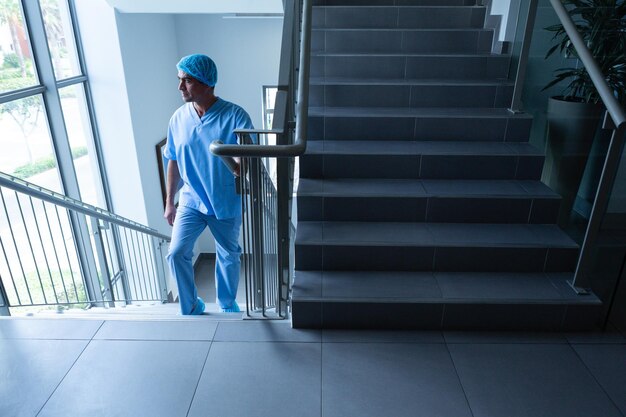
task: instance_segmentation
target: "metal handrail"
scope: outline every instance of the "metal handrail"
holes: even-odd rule
[[[74,211],[79,212],[104,221],[119,225],[163,240],[169,242],[171,237],[160,233],[156,230],[105,210],[41,187],[18,178],[2,172],[0,172],[0,185],[5,187]]]
[[[598,238],[603,216],[608,206],[610,192],[613,187],[620,161],[626,134],[626,119],[624,111],[607,84],[600,68],[584,42],[569,14],[563,5],[559,0],[549,0],[576,51],[580,60],[586,69],[613,123],[613,127],[606,116],[602,127],[608,129],[613,128],[613,132],[603,167],[580,253],[574,276],[570,284],[578,294],[587,294],[590,286],[589,272],[592,266],[593,254],[593,246]]]
[[[293,157],[302,155],[306,151],[307,143],[308,106],[309,94],[309,68],[311,37],[311,0],[303,0],[301,43],[299,59],[298,88],[296,112],[295,140],[293,144],[281,145],[261,145],[257,144],[243,145],[220,144],[217,140],[210,145],[211,152],[219,156],[242,157]],[[287,113],[287,91],[280,90],[281,86],[277,94],[276,101],[281,110],[275,112],[275,116],[284,117]],[[246,130],[238,130],[234,133],[260,134],[267,133],[285,133],[279,123],[279,128],[268,131],[260,129]]]

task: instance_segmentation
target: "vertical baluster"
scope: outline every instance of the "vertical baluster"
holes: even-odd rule
[[[35,259],[35,252],[33,248],[27,226],[19,196],[16,190],[15,195],[15,200],[20,213],[20,217],[22,218],[22,224],[24,227],[24,231],[26,234],[26,239],[28,242],[28,246],[30,249],[30,254],[32,258],[35,265],[35,272],[37,273],[37,277],[39,281],[39,286],[41,289],[41,293],[43,296],[44,304],[48,304],[48,300],[46,296],[46,293],[43,288],[43,283],[41,280],[41,276],[39,273],[39,269],[37,266],[37,259]],[[24,279],[27,289],[29,286],[26,277],[21,259],[19,247],[18,248],[17,243],[14,239],[13,243],[15,246],[15,251],[17,252],[17,256],[20,260],[20,265],[22,265],[22,272],[24,275]],[[31,296],[31,304],[34,304]],[[31,294],[29,289],[29,296]]]
[[[58,297],[56,293],[56,287],[53,278],[45,248],[39,225],[37,213],[35,211],[33,202],[32,197],[29,196],[29,200],[34,222],[44,258],[45,263],[50,281],[55,301],[55,304],[59,304]],[[43,291],[45,291],[42,286]]]
[[[152,279],[150,279],[150,266],[152,263],[152,258],[149,251],[146,251],[146,247],[145,242],[146,235],[143,233],[140,234],[141,240],[141,245],[145,260],[145,265],[146,273],[148,276],[148,284],[150,289],[150,293],[153,300],[155,300],[159,297],[157,297],[158,289],[156,292],[154,285],[156,274],[153,275]],[[154,270],[151,271],[154,273]]]
[[[248,317],[250,314],[252,299],[250,296],[249,268],[249,252],[248,235],[249,231],[248,222],[249,206],[248,202],[249,196],[249,192],[246,179],[248,166],[247,162],[248,158],[242,157],[240,163],[240,184],[242,204],[242,239],[243,247],[242,266],[244,278],[246,301],[246,313]]]
[[[131,270],[132,268],[132,263],[130,257],[130,247],[128,243],[128,236],[126,230],[126,228],[122,228],[123,233],[124,235],[124,239],[126,244],[126,248],[125,253],[121,256],[124,256],[127,252],[129,255],[129,261],[128,263],[129,267],[127,271],[128,272],[126,275],[128,280],[130,281],[131,279],[131,274],[132,276],[132,280],[134,291],[135,299],[139,299],[139,293],[137,290],[137,286],[135,277]],[[131,293],[131,297],[127,297],[128,299],[133,300],[133,297]]]
[[[22,262],[18,245],[15,238],[15,234],[12,226],[12,222],[8,222],[9,226],[11,232],[13,243],[18,261],[19,261],[20,268],[28,295],[29,296],[30,304],[34,304],[28,281],[27,281],[23,263]],[[19,207],[19,199],[16,191],[15,193],[16,199]],[[23,215],[22,216],[22,222],[24,222]],[[6,206],[5,207],[5,211],[7,211]],[[20,215],[21,213],[21,207],[20,209]],[[31,255],[32,253],[32,247],[31,249]],[[3,202],[4,204],[4,197]],[[45,294],[44,297],[45,300]],[[1,194],[1,189],[0,192]]]
[[[110,260],[109,265],[110,263],[111,288],[113,298],[117,301],[121,299],[119,292],[118,283],[120,279],[119,272],[119,264],[115,267],[113,252],[111,249],[111,243],[108,234],[105,229],[103,234],[104,238],[105,248],[105,256]],[[110,225],[111,229],[113,226],[111,223]]]
[[[268,281],[270,262],[268,255],[269,255],[269,244],[268,239],[269,231],[267,221],[267,206],[268,202],[267,197],[267,190],[266,171],[265,164],[261,164],[260,170],[261,182],[261,186],[262,188],[260,194],[262,199],[261,210],[261,220],[263,225],[262,229],[263,235],[263,254],[262,254],[264,262],[263,275],[262,277],[265,289],[263,301],[264,305],[264,310],[266,313],[269,306],[268,301],[268,296],[271,291],[268,285]]]
[[[55,210],[60,229],[63,242],[70,272],[72,279],[73,286],[76,298],[76,302],[80,302],[80,297],[78,293],[78,287],[75,280],[73,266],[72,268],[72,263],[67,246],[67,242],[63,226],[58,210],[58,206],[55,205]],[[76,242],[74,242],[74,246],[77,254],[78,250],[76,247]],[[69,214],[66,209],[66,213],[68,216],[68,222],[69,220]]]
[[[2,251],[9,275],[13,289],[16,295],[18,303],[18,306],[22,304],[20,296],[16,286],[11,266],[9,262],[9,258],[7,256],[4,244],[2,240],[2,236],[0,236],[0,247]],[[9,302],[8,297],[6,301],[8,304]],[[0,280],[2,280],[2,277],[0,277]]]
[[[272,260],[271,264],[272,276],[272,306],[275,310],[276,306],[276,288],[277,290],[276,281],[277,277],[276,260],[275,253],[276,255],[275,223],[274,218],[276,214],[274,202],[275,192],[274,183],[270,180],[269,184],[270,188],[270,204],[269,221],[271,225],[271,232],[270,236],[271,242],[271,255]]]
[[[51,242],[54,250],[54,254],[60,277],[66,302],[70,304],[69,296],[65,282],[65,278],[62,269],[58,254],[57,247],[51,227],[50,222],[50,218],[49,218],[45,202],[42,200],[41,202],[46,221]]]
[[[133,242],[133,246],[135,255],[135,259],[139,258],[138,267],[141,273],[141,277],[143,281],[143,286],[145,293],[144,300],[150,299],[148,292],[148,286],[146,277],[145,272],[143,258],[140,253],[140,243],[138,235],[140,233],[134,230],[130,232],[131,234]]]

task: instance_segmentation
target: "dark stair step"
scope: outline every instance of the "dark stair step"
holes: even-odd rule
[[[436,141],[446,140],[455,141],[490,141],[523,142],[528,140],[532,123],[532,117],[526,114],[514,114],[503,108],[441,108],[357,107],[309,107],[308,137],[314,140],[407,140]]]
[[[407,222],[457,222],[480,223],[525,223],[542,224],[555,223],[560,203],[560,196],[539,181],[487,180],[459,180],[357,179],[311,179],[301,178],[298,190],[298,221],[384,221]]]
[[[449,54],[445,55],[421,54],[392,54],[388,53],[374,54],[348,54],[326,53],[311,53],[311,77],[351,77],[374,78],[435,79],[507,79],[511,59],[510,55],[480,54]]]
[[[327,6],[393,6],[391,5],[400,6],[470,6],[476,4],[476,0],[313,0],[313,5],[316,6],[320,5]]]
[[[511,81],[451,80],[446,81],[438,80],[364,79],[313,78],[310,82],[310,94],[309,105],[313,107],[351,107],[355,106],[366,107],[408,107],[413,108],[424,107],[433,108],[437,107],[474,108],[502,108],[510,106],[514,85]]]
[[[417,53],[426,54],[430,53],[443,54],[484,54],[490,52],[494,34],[493,29],[470,29],[312,29],[311,38],[311,52],[342,53]]]
[[[568,272],[573,271],[578,253],[578,245],[555,225],[515,224],[416,223],[401,222],[317,222],[299,221],[295,242],[296,250],[296,270],[348,270],[451,271]]]
[[[593,328],[601,312],[601,302],[594,294],[578,296],[566,282],[572,278],[572,273],[448,272],[358,271],[308,271],[296,270],[294,279],[292,305],[294,328],[367,328],[432,329],[543,330],[554,331]]]
[[[486,7],[480,6],[363,6],[359,7],[343,6],[315,6],[312,11],[312,23],[314,28],[421,28],[483,28],[485,20]]]
[[[367,178],[390,179],[503,179],[536,180],[540,178],[544,158],[543,153],[527,143],[483,142],[463,142],[379,141],[310,141],[305,155],[300,158],[300,178]]]

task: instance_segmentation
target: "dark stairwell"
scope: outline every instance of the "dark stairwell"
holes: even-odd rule
[[[514,83],[507,79],[511,57],[491,53],[493,30],[483,28],[486,7],[471,5],[468,0],[318,0],[314,6],[312,44],[308,151],[300,160],[295,276],[292,301],[293,327],[568,330],[592,327],[600,311],[600,302],[594,295],[578,296],[568,285],[578,258],[578,245],[555,225],[560,197],[539,181],[544,159],[542,151],[527,143],[532,120],[529,115],[508,112]]]

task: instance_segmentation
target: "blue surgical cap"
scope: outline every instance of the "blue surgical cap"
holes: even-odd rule
[[[200,54],[193,54],[182,58],[177,65],[177,69],[184,72],[203,83],[211,87],[215,86],[217,82],[217,68],[214,62],[208,56]]]

